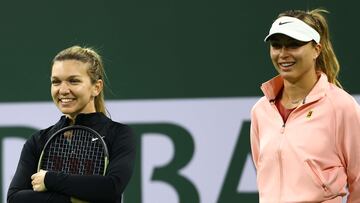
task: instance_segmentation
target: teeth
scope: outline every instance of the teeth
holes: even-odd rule
[[[60,100],[60,101],[65,103],[73,101],[73,99],[69,98],[63,98],[61,99]]]
[[[292,63],[288,62],[290,63],[280,63],[281,66],[286,67],[293,65],[295,63],[291,62]]]

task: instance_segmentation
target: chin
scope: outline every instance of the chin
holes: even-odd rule
[[[291,83],[296,83],[294,82],[298,81],[298,78],[288,74],[281,74],[284,80],[285,80]]]
[[[70,108],[59,107],[59,110],[64,114],[69,115],[74,114],[74,110],[73,110]]]

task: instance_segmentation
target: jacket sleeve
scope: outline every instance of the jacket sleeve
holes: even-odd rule
[[[258,163],[260,143],[259,142],[258,125],[256,117],[254,107],[251,111],[251,121],[250,136],[250,140],[252,156],[253,161],[256,169],[258,169]]]
[[[340,145],[340,149],[346,168],[348,180],[348,186],[349,194],[347,198],[347,203],[353,203],[360,202],[360,166],[359,162],[360,158],[360,108],[354,99],[352,104],[343,104],[347,110],[343,111],[337,120],[338,124],[338,137]]]
[[[67,196],[59,193],[49,192],[36,192],[32,190],[31,179],[32,174],[36,173],[37,169],[37,165],[39,154],[37,147],[36,137],[39,137],[39,133],[36,133],[27,140],[23,147],[17,168],[8,190],[7,199],[8,203],[19,203],[32,202],[43,203],[41,202],[61,203],[70,202],[70,198]]]
[[[113,126],[114,129],[110,129],[112,133],[116,132],[115,138],[107,141],[110,157],[108,168],[105,176],[87,175],[71,175],[62,173],[48,172],[45,177],[45,185],[48,190],[68,195],[68,196],[75,197],[82,200],[94,202],[112,202],[119,201],[125,188],[129,181],[132,174],[135,160],[135,137],[133,134],[131,129],[127,126],[123,126],[119,129],[117,126]]]

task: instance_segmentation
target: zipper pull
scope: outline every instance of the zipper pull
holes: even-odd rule
[[[281,128],[281,132],[280,130],[281,134],[283,134],[285,130],[285,123],[284,123]]]

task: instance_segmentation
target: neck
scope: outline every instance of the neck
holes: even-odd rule
[[[298,106],[305,98],[309,93],[316,83],[318,79],[317,75],[314,76],[316,77],[307,77],[306,80],[294,82],[289,82],[291,81],[284,80],[284,88],[282,94],[281,100],[283,104],[287,107],[291,107],[292,108]]]
[[[296,86],[285,86],[284,84],[284,88],[282,94],[282,98],[286,100],[287,102],[294,103],[298,103],[306,97],[306,96],[310,91],[310,89]]]

